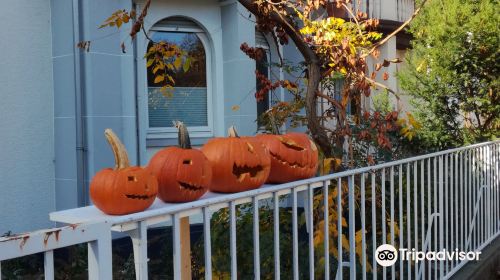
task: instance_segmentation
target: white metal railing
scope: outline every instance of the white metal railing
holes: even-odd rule
[[[111,238],[110,227],[107,223],[103,223],[79,225],[75,224],[59,228],[37,231],[29,233],[0,238],[0,265],[2,261],[40,253],[44,253],[44,273],[45,279],[54,279],[54,250],[79,244],[88,243],[88,271],[89,279],[111,279],[112,275],[111,262]],[[2,278],[1,270],[0,266],[0,278]]]
[[[253,204],[252,231],[242,234],[253,234],[253,275],[245,275],[257,279],[261,278],[261,250],[274,250],[274,278],[278,280],[283,272],[280,264],[288,260],[291,264],[293,278],[334,279],[447,279],[457,272],[467,261],[405,261],[400,258],[392,267],[380,267],[375,260],[375,250],[380,244],[389,243],[398,248],[406,248],[424,252],[444,250],[480,251],[500,234],[499,184],[500,140],[440,152],[280,185],[267,185],[255,190],[232,194],[208,193],[197,201],[180,204],[168,204],[157,200],[150,209],[143,212],[122,216],[107,216],[92,206],[51,213],[51,219],[58,222],[73,223],[107,222],[113,231],[125,232],[133,239],[136,279],[148,279],[147,228],[168,221],[172,224],[173,256],[173,273],[174,279],[186,279],[186,251],[189,260],[189,247],[184,247],[186,235],[185,226],[186,217],[199,217],[203,227],[205,279],[212,279],[213,270],[212,261],[211,215],[220,209],[228,209],[229,238],[230,271],[231,279],[238,279],[237,247],[238,243],[237,226],[239,219],[236,209],[243,204]],[[261,201],[267,201],[273,214],[273,248],[261,248],[260,237],[263,232],[259,227],[259,207]],[[284,232],[280,231],[280,211],[284,208],[290,208],[292,235],[291,244],[284,244],[280,237]],[[306,237],[300,230],[299,215],[304,215],[306,222]],[[291,246],[291,256],[279,254],[281,246]],[[111,257],[99,258],[99,263],[111,268]],[[307,261],[299,267],[299,255],[306,251]],[[16,256],[4,254],[0,246],[0,260]],[[282,202],[286,196],[289,202]]]

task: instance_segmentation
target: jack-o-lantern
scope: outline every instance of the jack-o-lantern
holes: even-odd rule
[[[271,158],[271,171],[267,182],[272,183],[283,183],[312,177],[316,174],[318,165],[318,151],[316,145],[309,138],[306,134],[293,132],[283,135],[275,135],[265,134],[256,136],[256,138],[264,144],[270,152]]]
[[[207,158],[200,150],[192,149],[187,129],[183,123],[177,121],[176,125],[179,131],[179,147],[168,147],[156,153],[150,161],[148,168],[157,178],[159,187],[158,197],[165,202],[186,202],[195,200],[202,196],[207,191],[212,179],[212,170],[211,165]]]
[[[247,137],[239,137],[233,126],[229,130],[229,138],[215,138],[208,141],[202,148],[202,150],[212,164],[213,176],[212,182],[210,186],[211,191],[227,193],[232,193],[255,189],[264,184],[268,177],[271,165],[268,151],[260,142],[253,138]]]
[[[113,151],[115,159],[115,165],[114,169],[108,168],[99,171],[93,178],[90,185],[90,196],[95,206],[106,214],[113,215],[123,215],[142,211],[148,208],[154,201],[156,197],[158,189],[158,184],[156,178],[150,171],[137,166],[130,167],[128,156],[124,146],[111,129],[105,129],[105,136]]]

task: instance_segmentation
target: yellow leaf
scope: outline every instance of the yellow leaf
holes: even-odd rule
[[[154,83],[162,83],[160,82],[164,81],[165,77],[162,75],[158,75],[160,76],[156,76],[154,80]]]
[[[155,59],[148,59],[147,64],[146,62],[146,67],[149,67],[153,64],[154,60]]]
[[[174,62],[174,67],[178,69],[179,69],[182,63],[182,59],[181,57],[177,57]]]
[[[356,232],[355,237],[355,241],[356,243],[360,243],[362,241],[362,237],[363,233],[362,230],[360,230]]]
[[[239,105],[235,105],[231,107],[231,110],[233,111],[237,111],[241,108],[240,107]]]

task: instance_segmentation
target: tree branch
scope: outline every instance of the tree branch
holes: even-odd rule
[[[376,50],[376,49],[384,44],[397,34],[407,26],[411,23],[411,22],[420,12],[422,8],[427,1],[428,0],[423,0],[423,1],[420,5],[414,12],[410,18],[406,21],[399,27],[380,41],[374,44],[370,50],[366,53],[360,56],[364,58],[368,56]]]

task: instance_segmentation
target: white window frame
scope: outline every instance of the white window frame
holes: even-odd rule
[[[213,114],[213,82],[211,49],[208,37],[205,31],[200,27],[168,27],[155,25],[149,30],[148,35],[152,35],[153,32],[164,32],[195,33],[199,38],[202,43],[205,50],[206,67],[207,97],[207,126],[190,126],[189,129],[191,138],[213,137],[214,133]],[[149,102],[147,102],[146,115],[147,139],[161,139],[178,138],[177,129],[173,127],[157,127],[153,128],[149,126]],[[148,94],[147,73],[147,67],[142,70],[145,74],[146,82],[145,93],[147,98]],[[146,40],[145,48],[143,49],[147,50],[148,40]]]

